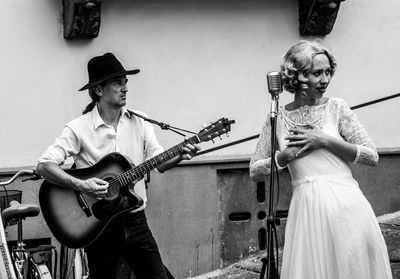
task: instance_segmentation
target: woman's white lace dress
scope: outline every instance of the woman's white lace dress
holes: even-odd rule
[[[373,210],[361,191],[357,182],[353,178],[348,162],[325,149],[316,149],[304,157],[293,160],[288,164],[293,186],[293,192],[286,226],[284,251],[280,279],[385,279],[392,278],[387,249]],[[306,128],[307,124],[311,123],[319,127],[323,132],[357,145],[357,155],[354,162],[370,165],[375,165],[378,160],[376,149],[367,133],[347,104],[342,99],[330,98],[325,104],[317,106],[305,106],[290,112],[281,107],[277,120],[277,132],[278,150],[284,150],[287,142],[284,138],[288,133],[288,129],[296,127]],[[263,128],[254,154],[250,163],[250,172],[253,179],[262,181],[270,172],[270,126],[268,118]]]

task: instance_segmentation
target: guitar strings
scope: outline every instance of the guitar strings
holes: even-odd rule
[[[109,189],[114,190],[119,188],[124,185],[130,184],[131,183],[140,177],[144,174],[152,170],[159,165],[164,163],[170,160],[176,156],[179,155],[183,148],[184,142],[169,149],[162,153],[143,163],[124,173],[117,175],[116,177],[109,181]],[[189,142],[193,144],[191,140]]]
[[[170,160],[181,153],[184,144],[187,142],[194,144],[193,140],[197,137],[193,137],[183,142],[148,160],[128,171],[118,175],[114,178],[108,181],[109,185],[109,192],[120,189],[120,188],[133,182],[146,173],[152,170],[158,166]],[[84,193],[86,199],[94,200],[98,200],[97,199]]]

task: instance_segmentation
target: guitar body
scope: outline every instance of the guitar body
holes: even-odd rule
[[[44,217],[52,233],[59,242],[70,248],[80,248],[88,245],[95,240],[110,222],[115,217],[122,213],[138,208],[143,205],[143,200],[138,196],[130,191],[127,186],[121,186],[115,183],[117,176],[126,172],[132,169],[132,167],[125,157],[118,153],[111,153],[103,158],[96,164],[87,168],[66,170],[66,172],[75,177],[83,180],[95,177],[108,181],[110,184],[108,193],[109,197],[99,200],[92,197],[69,188],[58,185],[45,180],[42,184],[39,193],[39,202]]]

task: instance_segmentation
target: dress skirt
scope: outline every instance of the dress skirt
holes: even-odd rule
[[[392,279],[386,245],[382,235],[375,215],[370,205],[359,188],[357,181],[347,174],[342,176],[334,175],[323,175],[308,177],[293,182],[293,194],[286,226],[284,252],[282,266],[281,279]]]

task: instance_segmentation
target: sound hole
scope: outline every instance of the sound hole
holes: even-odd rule
[[[113,197],[118,195],[119,193],[120,188],[119,183],[118,181],[113,182],[115,183],[109,184],[108,193],[108,197]],[[102,178],[104,180],[108,182],[108,183],[116,177],[109,175],[111,176],[106,176]]]

